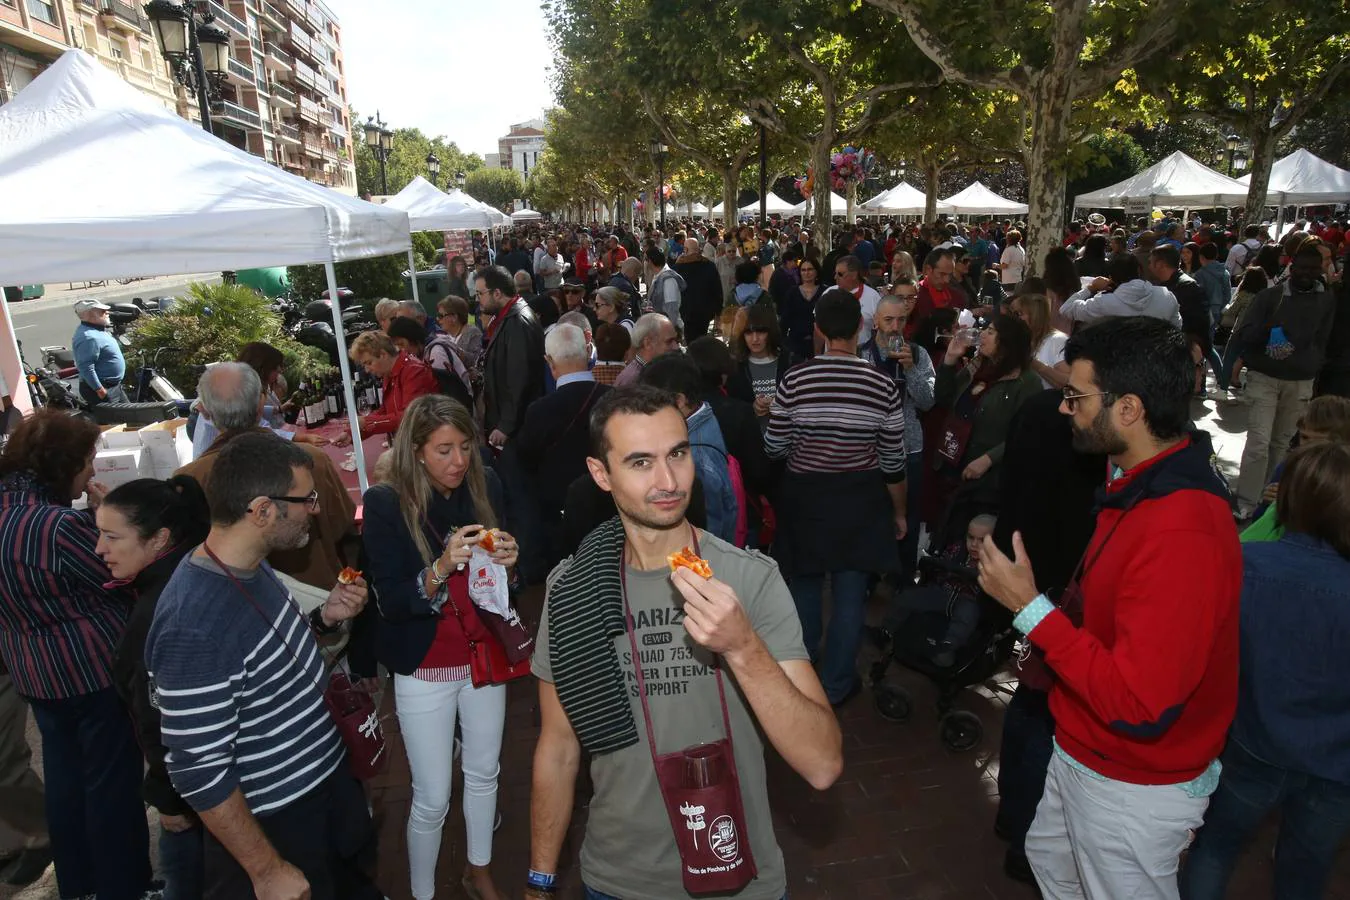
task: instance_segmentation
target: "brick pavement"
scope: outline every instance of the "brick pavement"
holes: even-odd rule
[[[1036,900],[1038,890],[1006,879],[1002,871],[1004,846],[991,831],[997,800],[998,743],[1006,695],[984,688],[962,694],[957,706],[978,713],[985,727],[985,738],[976,749],[962,755],[945,750],[938,739],[935,708],[936,691],[922,678],[893,666],[887,678],[907,687],[915,697],[914,712],[905,725],[882,720],[866,691],[842,710],[846,770],[834,787],[815,793],[770,750],[769,783],[777,836],[788,863],[790,896],[800,900]],[[511,685],[502,761],[499,807],[505,819],[495,841],[493,869],[499,887],[513,897],[528,865],[528,819],[531,761],[537,730],[534,720],[534,684]],[[385,721],[395,743],[392,766],[372,790],[381,842],[380,884],[393,900],[408,898],[404,829],[410,798],[406,765],[397,738],[397,722],[392,713]],[[1272,828],[1255,842],[1234,878],[1229,900],[1255,900],[1269,896]],[[465,860],[463,820],[457,800],[452,803],[437,882],[446,898],[464,896],[459,884]],[[587,780],[583,772],[564,860],[563,899],[582,896],[575,862],[586,820]],[[1350,898],[1350,851],[1342,852],[1330,898]],[[540,601],[535,589],[522,605],[528,614]],[[459,796],[462,781],[456,776],[455,797]]]

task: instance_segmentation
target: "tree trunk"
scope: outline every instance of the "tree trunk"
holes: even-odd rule
[[[1271,128],[1262,127],[1254,134],[1249,135],[1252,146],[1252,152],[1250,173],[1251,177],[1244,215],[1244,224],[1263,222],[1272,165],[1274,161],[1277,139]]]
[[[846,204],[846,221],[851,227],[855,222],[854,209],[858,191],[858,186],[856,182],[850,182],[845,192]]]
[[[1038,274],[1046,253],[1059,244],[1064,231],[1064,206],[1067,187],[1067,174],[1064,165],[1068,150],[1072,79],[1076,69],[1069,67],[1061,70],[1047,69],[1039,76],[1031,98],[1031,121],[1035,122],[1027,160],[1028,200],[1027,233],[1024,237],[1026,263],[1023,278]]]
[[[813,241],[820,251],[822,258],[830,253],[832,246],[832,219],[830,207],[830,161],[834,123],[826,120],[823,124],[821,135],[814,143],[811,152],[811,164],[814,175],[814,186],[811,201],[813,220],[811,228]]]
[[[722,175],[722,199],[723,211],[722,218],[728,229],[734,225],[736,218],[739,179],[741,170],[738,166],[723,170]]]
[[[927,162],[924,166],[925,188],[925,202],[924,223],[934,223],[937,219],[937,212],[938,192],[939,188],[938,181],[940,170],[936,162]]]

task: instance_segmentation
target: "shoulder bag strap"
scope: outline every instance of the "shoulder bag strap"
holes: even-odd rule
[[[286,650],[303,670],[305,665],[291,648],[289,643],[253,596],[242,584],[229,568],[224,564],[204,541],[202,547],[208,556],[224,573],[233,585],[245,598],[258,615],[278,638]],[[273,577],[273,582],[289,596],[289,592]],[[323,688],[317,679],[314,683],[322,694]]]
[[[558,437],[546,448],[545,452],[549,451],[555,448],[565,435],[567,435],[583,414],[587,412],[591,406],[594,396],[600,385],[600,382],[594,382],[591,390],[588,394],[585,400],[569,422],[565,429],[560,432]]]
[[[624,558],[625,549],[621,547],[619,563],[620,569],[620,580],[625,628],[633,655],[633,663],[639,690],[639,696],[649,743],[649,749],[655,765],[658,754],[645,686],[645,679],[636,641],[632,614],[629,606],[626,589],[626,562]],[[733,739],[719,658],[714,660],[713,665],[717,684],[725,734],[729,742]],[[694,553],[699,554],[698,530],[691,525],[692,540]]]

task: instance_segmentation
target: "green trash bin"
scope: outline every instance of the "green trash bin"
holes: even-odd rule
[[[434,318],[437,312],[437,303],[449,294],[448,273],[446,269],[432,269],[416,273],[419,298],[428,315]],[[411,279],[405,274],[405,299],[413,299],[412,283]]]
[[[276,298],[285,292],[290,286],[289,276],[286,267],[271,267],[241,270],[236,272],[236,283],[254,288],[269,299]]]

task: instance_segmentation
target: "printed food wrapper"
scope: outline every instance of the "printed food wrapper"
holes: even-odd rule
[[[513,615],[510,604],[507,572],[505,567],[493,561],[490,555],[480,547],[474,546],[469,563],[469,577],[468,590],[471,599],[476,606],[509,620]]]

